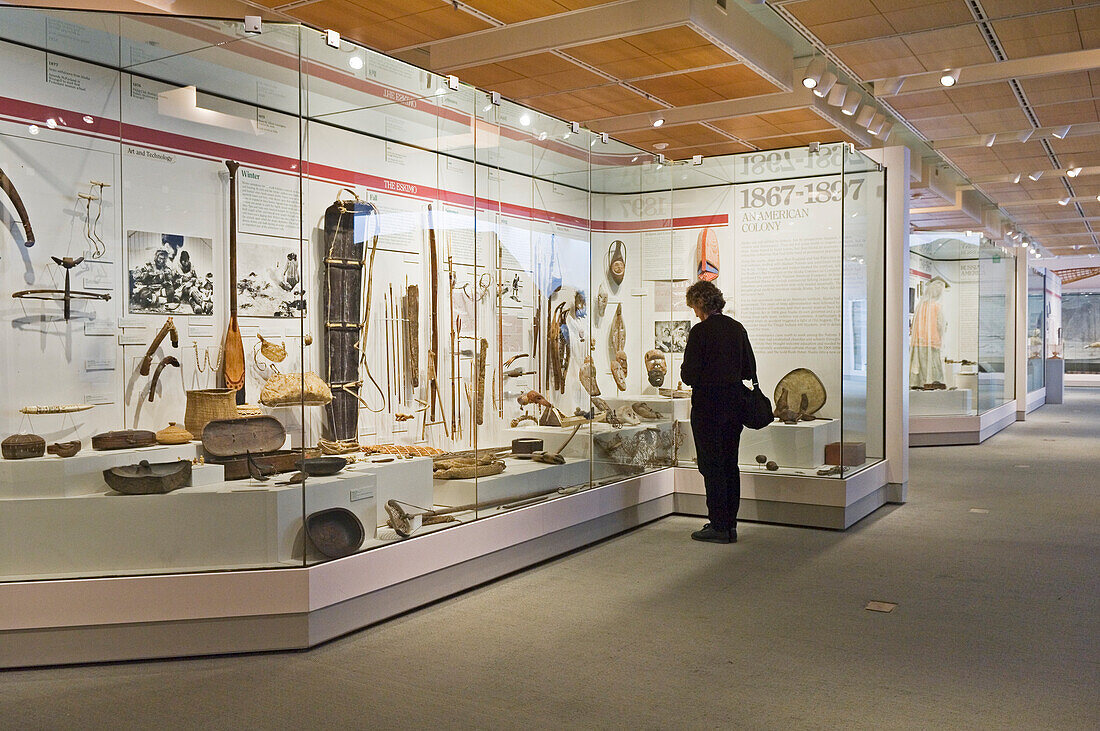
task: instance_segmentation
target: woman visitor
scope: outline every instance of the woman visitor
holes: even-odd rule
[[[755,358],[745,329],[741,323],[721,313],[726,303],[720,290],[711,281],[699,281],[687,289],[686,301],[700,321],[689,332],[681,370],[681,380],[692,387],[691,425],[696,449],[698,468],[704,479],[709,522],[690,536],[695,540],[717,543],[736,543],[736,520],[740,497],[738,450],[742,426],[737,409],[746,388],[743,382],[752,379],[756,371]]]

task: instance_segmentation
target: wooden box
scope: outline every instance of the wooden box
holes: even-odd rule
[[[866,460],[866,444],[859,442],[844,443],[840,442],[832,442],[825,445],[825,464],[830,465],[853,466],[861,466]]]

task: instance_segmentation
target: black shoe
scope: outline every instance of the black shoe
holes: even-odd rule
[[[715,529],[708,522],[702,529],[691,534],[691,539],[699,541],[726,544],[736,542],[736,532],[732,531]]]

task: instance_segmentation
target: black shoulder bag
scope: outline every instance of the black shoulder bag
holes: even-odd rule
[[[765,428],[773,421],[773,409],[770,400],[760,389],[757,377],[755,372],[752,378],[752,388],[744,390],[741,397],[740,412],[740,418],[743,425],[747,428],[757,430]]]

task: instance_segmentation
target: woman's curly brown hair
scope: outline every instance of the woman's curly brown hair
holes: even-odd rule
[[[686,301],[689,307],[696,307],[708,314],[714,314],[722,312],[726,302],[721,291],[712,281],[699,281],[687,288]]]

